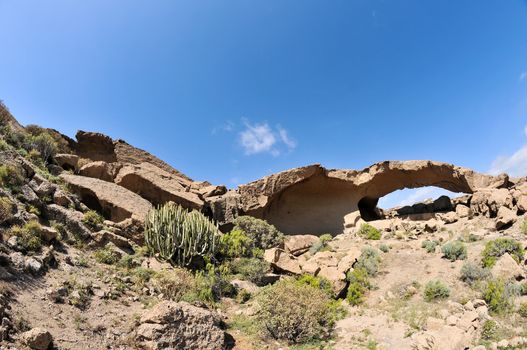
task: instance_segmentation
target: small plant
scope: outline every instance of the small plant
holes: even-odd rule
[[[38,210],[40,209],[36,207],[33,205],[28,205],[26,209],[27,209],[28,212],[37,216],[40,216],[41,214],[40,210]]]
[[[87,282],[80,282],[75,279],[68,280],[64,284],[68,291],[68,300],[70,304],[82,310],[86,309],[90,301],[91,296],[92,292],[92,288],[91,283]]]
[[[521,303],[518,310],[518,314],[522,317],[527,318],[527,302],[522,302],[524,303]]]
[[[318,252],[331,250],[330,246],[327,244],[334,238],[329,234],[324,234],[319,237],[319,240],[314,243],[313,244],[310,248],[309,251],[310,255],[314,255]]]
[[[357,268],[348,274],[348,279],[350,282],[347,293],[346,299],[350,305],[359,305],[363,303],[365,299],[365,294],[371,286],[369,279],[368,273],[365,269]]]
[[[494,340],[496,337],[499,328],[497,323],[493,320],[486,320],[483,324],[481,334],[481,338],[485,340]]]
[[[506,286],[504,281],[500,279],[493,279],[489,280],[484,288],[482,297],[486,302],[489,308],[489,310],[497,314],[504,314],[511,310],[510,309],[512,305],[510,296],[506,292]]]
[[[523,221],[521,225],[521,232],[526,235],[527,235],[527,216]]]
[[[435,253],[437,247],[439,243],[437,241],[425,240],[424,240],[421,245],[421,247],[425,249],[427,252],[428,253]]]
[[[261,259],[255,258],[239,258],[232,261],[229,265],[231,270],[233,274],[241,276],[242,278],[250,281],[258,285],[262,284],[263,279],[266,273],[269,271],[270,267],[269,263]]]
[[[15,189],[22,185],[24,181],[21,170],[17,167],[10,165],[0,165],[0,187],[8,188],[11,189]]]
[[[236,296],[236,288],[225,278],[225,273],[211,265],[208,265],[205,271],[198,271],[195,275],[194,284],[191,291],[184,296],[183,300],[190,302],[198,301],[210,305],[214,305],[215,302],[226,296],[231,297]]]
[[[496,263],[497,259],[506,253],[509,253],[519,264],[523,259],[523,249],[520,243],[514,239],[508,238],[498,238],[494,240],[487,242],[484,249],[482,253],[482,262],[483,266],[488,268],[492,267]]]
[[[162,294],[167,299],[175,301],[181,301],[185,295],[192,291],[195,283],[194,277],[187,269],[177,268],[171,271],[164,271],[156,274],[151,280],[152,285],[157,292]]]
[[[449,287],[439,280],[430,281],[425,285],[424,294],[424,299],[429,302],[440,299],[447,299],[450,295],[450,291]]]
[[[363,248],[361,255],[357,260],[357,263],[353,266],[357,269],[363,269],[367,272],[369,276],[374,276],[377,274],[381,260],[381,258],[378,250],[370,246],[367,246]]]
[[[40,224],[36,221],[30,221],[23,226],[13,226],[8,234],[19,237],[17,242],[23,251],[30,252],[36,252],[40,251],[43,243],[42,236],[42,228]]]
[[[385,253],[389,252],[390,248],[388,245],[383,243],[379,245],[379,250],[380,250],[384,253]]]
[[[253,240],[253,243],[256,248],[267,249],[279,246],[283,242],[284,236],[276,227],[267,223],[266,221],[248,216],[239,216],[234,220],[235,228],[245,232],[246,235]]]
[[[453,241],[446,243],[442,248],[443,257],[451,261],[461,260],[465,260],[467,257],[467,250],[466,246],[463,242],[457,241]]]
[[[82,221],[90,230],[94,231],[98,231],[102,229],[103,225],[104,219],[100,214],[93,210],[88,210],[90,211],[85,212]]]
[[[306,284],[299,284],[293,279],[284,279],[262,290],[256,299],[261,309],[258,319],[261,328],[267,332],[275,339],[282,339],[292,343],[301,343],[327,339],[331,334],[336,319],[335,308],[331,299],[321,290]]]
[[[362,224],[358,232],[359,236],[369,240],[380,240],[381,238],[381,232],[370,224],[365,223],[363,224]]]
[[[9,220],[15,212],[16,208],[16,206],[13,202],[9,197],[0,197],[0,224],[1,224]]]
[[[460,279],[467,284],[472,286],[477,282],[489,278],[491,274],[489,270],[471,262],[465,262],[462,267],[460,273]]]
[[[108,247],[105,247],[98,250],[94,253],[94,257],[97,262],[109,265],[113,265],[117,263],[120,259],[120,255]]]

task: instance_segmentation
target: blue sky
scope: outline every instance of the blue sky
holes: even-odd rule
[[[234,186],[274,172],[317,162],[331,168],[361,168],[382,160],[430,159],[449,162],[487,172],[508,171],[515,175],[527,175],[527,2],[519,0],[424,1],[420,0],[260,1],[90,0],[0,1],[0,97],[22,123],[44,124],[73,137],[77,129],[100,131],[150,151],[193,178]]]

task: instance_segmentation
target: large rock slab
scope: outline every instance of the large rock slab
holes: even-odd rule
[[[202,349],[217,350],[223,350],[228,348],[228,338],[226,334],[220,327],[221,323],[221,319],[215,312],[193,306],[185,302],[179,302],[163,301],[142,315],[139,326],[136,331],[136,339],[141,342],[145,343],[147,349],[157,350],[164,349],[181,349],[198,350]]]
[[[61,174],[61,177],[88,207],[96,209],[102,212],[105,217],[115,222],[119,222],[129,218],[133,218],[142,221],[145,219],[146,215],[152,206],[150,202],[133,192],[116,184],[93,178],[86,177],[68,174]]]
[[[179,178],[168,172],[149,163],[142,163],[138,165],[129,164],[122,167],[117,174],[114,180],[115,183],[133,192],[137,193],[154,204],[162,204],[171,201],[190,209],[201,209],[204,203],[197,194],[189,191],[187,182],[181,182]]]

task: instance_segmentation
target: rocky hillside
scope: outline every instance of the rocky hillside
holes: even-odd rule
[[[21,126],[4,105],[0,105],[0,315],[0,345],[2,349],[451,349],[527,349],[527,293],[525,251],[527,244],[527,178],[513,179],[505,175],[491,176],[453,165],[430,161],[382,162],[362,170],[331,170],[315,165],[285,171],[230,190],[223,186],[194,180],[147,152],[99,133],[79,131],[74,140],[54,130],[36,126]],[[382,210],[376,206],[379,198],[398,189],[435,186],[461,193],[456,199],[445,197],[411,206]]]

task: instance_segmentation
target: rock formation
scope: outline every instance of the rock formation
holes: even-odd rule
[[[359,210],[362,219],[369,221],[381,218],[376,207],[378,199],[398,189],[434,186],[461,193],[473,193],[485,189],[508,188],[510,179],[505,175],[493,176],[478,173],[468,169],[445,163],[429,161],[387,161],[370,166],[362,171],[350,170],[328,170],[319,165],[307,166],[278,173],[239,187],[238,192],[240,196],[240,210],[246,214],[267,220],[285,233],[294,234],[304,234],[341,233],[344,226],[344,216]]]

